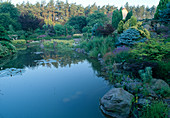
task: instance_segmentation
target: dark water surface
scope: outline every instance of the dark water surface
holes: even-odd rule
[[[1,66],[0,75],[0,118],[106,118],[101,112],[99,108],[99,100],[111,87],[108,82],[101,77],[96,77],[97,73],[100,69],[99,64],[93,60],[90,60],[85,57],[74,52],[52,51],[42,50],[35,48],[29,48],[25,50],[19,51],[18,54],[12,57],[8,57],[0,60],[0,68]]]

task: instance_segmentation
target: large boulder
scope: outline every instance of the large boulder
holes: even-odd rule
[[[151,88],[154,90],[160,90],[165,88],[169,88],[169,85],[164,81],[160,79],[152,79],[151,82]]]
[[[113,88],[102,97],[100,103],[100,107],[103,112],[104,113],[115,118],[127,118],[129,115],[131,108],[132,104],[132,100],[134,97],[134,96],[126,91],[122,88]]]

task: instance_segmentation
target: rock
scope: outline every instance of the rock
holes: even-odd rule
[[[130,70],[130,67],[127,65],[130,65],[125,62],[123,65],[123,69],[126,70]]]
[[[83,49],[78,48],[74,50],[77,52],[80,53],[85,53],[85,50]]]
[[[164,81],[160,79],[152,79],[151,82],[151,88],[154,90],[160,90],[165,88],[169,88],[169,85]]]
[[[146,28],[147,30],[151,30],[153,28],[149,25],[147,24],[142,27]]]
[[[141,98],[139,100],[138,98],[138,103],[136,104],[139,104],[141,106],[146,106],[146,105],[151,103],[151,101],[147,99]]]
[[[100,103],[100,107],[103,112],[104,113],[115,118],[127,118],[129,115],[131,109],[132,103],[133,102],[131,102],[134,97],[134,96],[126,91],[122,88],[113,88],[102,97]]]
[[[151,32],[150,35],[151,33],[151,38],[155,38],[159,35],[155,32]]]

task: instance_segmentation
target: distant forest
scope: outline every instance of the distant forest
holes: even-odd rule
[[[71,3],[71,4],[67,2],[50,0],[48,4],[44,1],[40,2],[42,3],[37,2],[36,4],[32,4],[28,2],[27,3],[23,2],[22,4],[16,4],[16,6],[19,10],[21,14],[26,14],[24,13],[32,14],[38,18],[40,19],[44,19],[45,23],[51,25],[60,24],[64,25],[68,20],[70,17],[75,16],[89,16],[87,15],[92,14],[96,11],[102,12],[108,16],[108,17],[112,18],[112,13],[117,7],[113,5],[111,6],[112,5],[97,6],[95,3],[86,7],[81,6],[83,5],[78,5],[75,3]],[[141,5],[143,6],[130,6],[127,1],[127,3],[123,6],[129,11],[132,11],[134,16],[136,16],[138,20],[147,19],[151,19],[153,18],[156,11],[156,6],[152,6],[151,8],[147,6]]]

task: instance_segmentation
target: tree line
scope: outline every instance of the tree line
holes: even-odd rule
[[[41,19],[44,19],[45,23],[50,25],[61,24],[63,24],[62,25],[66,23],[70,17],[75,16],[89,16],[87,15],[92,14],[96,11],[102,12],[107,15],[112,15],[112,12],[117,9],[117,7],[113,5],[111,5],[97,6],[95,2],[94,4],[86,7],[81,6],[83,5],[78,5],[75,3],[70,3],[57,0],[58,1],[50,0],[47,4],[45,1],[39,2],[35,3],[37,4],[32,4],[28,2],[27,3],[23,2],[22,4],[16,4],[16,6],[21,13],[30,13],[37,17]],[[143,6],[130,6],[127,1],[127,3],[123,6],[129,11],[132,11],[134,16],[136,16],[138,20],[139,19],[152,19],[154,16],[156,10],[156,6],[149,7],[147,6],[141,5]]]

